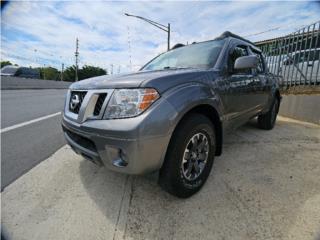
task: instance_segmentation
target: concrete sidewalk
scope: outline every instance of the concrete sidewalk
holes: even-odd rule
[[[2,225],[10,239],[156,239],[264,239],[320,239],[320,126],[296,122],[283,118],[279,118],[275,129],[271,131],[258,130],[254,121],[242,127],[226,138],[222,156],[215,159],[214,168],[203,189],[193,197],[184,200],[178,199],[164,192],[157,186],[157,174],[140,177],[127,176],[111,172],[103,168],[98,167],[74,154],[69,147],[64,147],[6,188],[2,194]]]

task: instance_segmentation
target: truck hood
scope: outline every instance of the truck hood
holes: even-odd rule
[[[208,79],[208,75],[212,80],[212,75],[213,71],[207,70],[185,69],[171,70],[144,71],[138,71],[140,72],[126,74],[116,75],[107,75],[91,78],[77,82],[73,83],[70,87],[70,89],[77,90],[102,89],[129,88],[148,87],[157,89],[159,93],[163,92],[169,88],[185,83],[192,81],[194,82],[199,80]]]

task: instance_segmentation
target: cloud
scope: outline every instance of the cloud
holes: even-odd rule
[[[130,59],[135,70],[156,55],[166,50],[167,42],[166,33],[138,19],[124,16],[124,12],[140,15],[165,24],[170,22],[172,30],[171,46],[178,42],[184,43],[212,39],[227,29],[243,36],[278,27],[278,30],[259,35],[248,37],[253,41],[276,37],[290,33],[300,26],[309,24],[319,20],[320,8],[318,2],[162,2],[88,2],[70,1],[68,2],[11,2],[2,10],[1,23],[2,30],[1,41],[2,47],[1,51],[2,59],[9,59],[21,65],[34,66],[44,64],[58,67],[62,61],[68,66],[74,63],[75,39],[79,38],[80,65],[91,64],[110,69],[112,63],[116,70],[120,66],[122,71],[130,71]]]

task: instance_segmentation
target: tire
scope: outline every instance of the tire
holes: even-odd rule
[[[160,170],[159,179],[159,183],[162,188],[168,192],[180,198],[187,198],[199,191],[209,176],[214,160],[216,141],[214,127],[211,121],[203,115],[199,114],[191,114],[184,119],[183,119],[174,132],[168,148],[163,166]]]
[[[270,130],[274,127],[276,120],[279,108],[279,99],[276,97],[275,97],[271,106],[268,112],[264,114],[258,116],[258,124],[259,128],[266,130]]]

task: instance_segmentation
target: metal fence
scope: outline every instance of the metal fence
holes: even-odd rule
[[[268,40],[257,42],[255,43],[262,51],[265,55],[268,67],[270,72],[280,77],[280,86],[287,89],[294,86],[320,86],[320,80],[319,64],[320,54],[320,21],[300,29],[286,36]]]

